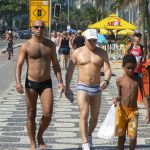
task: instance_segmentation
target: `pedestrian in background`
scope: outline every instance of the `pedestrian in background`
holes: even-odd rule
[[[12,59],[10,58],[13,57],[13,46],[15,42],[15,39],[11,30],[7,32],[6,33],[6,38],[7,48],[8,56],[8,60]]]
[[[83,35],[82,37],[82,31],[80,30],[77,31],[77,36],[74,38],[73,43],[73,48],[76,49],[85,45],[85,39]]]
[[[55,43],[56,49],[57,58],[59,61],[59,57],[58,46],[59,40],[57,36],[57,32],[53,31],[51,34],[51,37],[50,37],[53,42]]]
[[[133,54],[131,55],[135,56],[137,63],[136,69],[135,69],[134,73],[138,76],[142,78],[142,63],[146,62],[146,51],[142,44],[140,43],[142,35],[141,33],[137,32],[135,32],[133,36],[133,43],[131,43],[131,44],[127,46],[125,54]]]
[[[27,129],[31,145],[31,150],[35,150],[36,148],[36,142],[35,138],[36,134],[36,124],[35,120],[36,116],[37,101],[38,97],[39,96],[41,103],[43,114],[43,115],[40,121],[39,129],[37,133],[37,140],[38,144],[41,149],[45,149],[45,143],[43,137],[44,132],[48,127],[51,121],[52,114],[53,110],[53,94],[51,77],[50,72],[51,63],[53,64],[53,68],[58,81],[58,88],[62,90],[64,89],[64,86],[62,82],[61,70],[57,59],[56,52],[56,48],[55,44],[51,41],[45,38],[44,37],[44,32],[46,29],[44,22],[39,20],[37,20],[33,22],[32,31],[33,35],[32,38],[23,43],[19,51],[19,52],[16,65],[16,89],[20,94],[24,93],[24,91],[23,87],[21,83],[21,77],[22,67],[25,60],[27,63],[27,70],[25,84],[26,103],[27,105]]]
[[[68,36],[68,33],[65,31],[62,32],[62,37],[60,38],[58,47],[60,56],[60,62],[62,71],[63,70],[67,70],[67,67],[70,54],[70,50],[72,46],[71,41]]]
[[[97,31],[96,29],[87,29],[85,33],[85,46],[79,48],[74,51],[71,58],[68,69],[67,68],[66,78],[65,83],[66,81],[66,87],[65,94],[68,99],[69,99],[72,94],[72,92],[70,88],[70,84],[76,64],[78,68],[78,73],[77,94],[77,98],[80,111],[80,130],[82,141],[82,149],[85,150],[90,150],[90,147],[92,147],[92,134],[97,124],[101,102],[101,94],[102,90],[106,89],[109,83],[109,82],[111,75],[111,71],[107,52],[104,50],[100,48],[96,47],[97,40],[98,36]],[[101,70],[104,66],[104,80],[101,80]],[[88,115],[90,114],[89,127],[88,124]]]
[[[126,131],[128,135],[130,142],[130,150],[135,150],[136,145],[137,141],[138,118],[139,114],[138,113],[137,101],[138,93],[138,87],[139,87],[142,93],[143,97],[143,102],[145,106],[147,112],[146,119],[147,119],[146,122],[148,124],[150,120],[150,113],[149,108],[148,101],[143,88],[143,85],[139,77],[134,74],[134,70],[136,69],[137,62],[135,56],[131,55],[132,54],[128,54],[123,57],[123,64],[122,64],[124,71],[124,75],[118,78],[116,81],[117,86],[118,90],[118,95],[114,101],[114,103],[119,102],[120,102],[119,106],[117,107],[116,124],[115,134],[118,136],[118,150],[124,150],[124,146],[126,138]]]

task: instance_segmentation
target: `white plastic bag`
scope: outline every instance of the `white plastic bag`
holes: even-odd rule
[[[116,123],[116,106],[115,108],[114,103],[109,110],[106,116],[106,117],[103,122],[99,128],[97,136],[100,138],[106,139],[108,140],[112,140],[114,136]]]

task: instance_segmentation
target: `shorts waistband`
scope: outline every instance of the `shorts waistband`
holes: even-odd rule
[[[137,111],[139,109],[137,107],[133,108],[128,107],[121,104],[119,105],[124,109],[128,111]]]

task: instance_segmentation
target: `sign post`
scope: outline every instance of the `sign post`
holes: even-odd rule
[[[29,26],[31,27],[33,22],[36,20],[42,20],[45,24],[47,27],[48,27],[50,23],[49,18],[50,20],[49,14],[50,16],[50,0],[30,0],[30,11],[29,15],[30,17],[29,22]]]

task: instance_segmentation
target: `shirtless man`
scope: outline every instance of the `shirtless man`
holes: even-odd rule
[[[70,88],[70,84],[75,66],[76,65],[77,65],[79,73],[78,75],[77,94],[78,103],[80,111],[80,131],[83,144],[82,147],[83,150],[89,150],[92,145],[92,133],[97,125],[99,112],[100,111],[101,97],[101,91],[108,87],[109,81],[111,77],[111,70],[106,51],[100,48],[96,47],[97,37],[97,30],[95,29],[87,29],[85,33],[85,46],[79,48],[74,51],[71,59],[69,65],[69,67],[66,74],[66,88],[65,93],[67,98],[70,98],[70,95],[72,92]],[[102,80],[101,82],[101,68],[104,67],[104,73],[105,73],[103,82]],[[88,122],[87,124],[89,111],[90,109],[90,113],[89,128],[88,127]]]
[[[7,49],[8,53],[8,60],[12,59],[10,58],[13,57],[13,45],[15,41],[12,31],[8,31],[7,35],[6,36]]]
[[[23,64],[26,59],[27,65],[27,71],[25,85],[26,100],[27,106],[27,128],[29,137],[31,144],[31,150],[35,150],[36,148],[35,136],[36,132],[36,125],[35,121],[36,115],[36,108],[38,96],[40,97],[41,105],[42,105],[43,115],[40,122],[40,126],[37,135],[37,139],[39,147],[43,149],[45,148],[45,144],[43,138],[43,134],[44,132],[47,128],[50,123],[52,115],[53,107],[53,98],[52,83],[50,74],[50,70],[51,62],[52,62],[55,74],[57,78],[58,82],[58,88],[62,90],[64,89],[64,84],[63,86],[61,72],[59,64],[57,60],[55,45],[52,41],[49,40],[44,38],[43,36],[45,29],[45,23],[39,20],[37,20],[33,22],[32,31],[33,35],[32,38],[27,41],[21,46],[18,57],[16,65],[16,89],[20,94],[24,93],[23,87],[21,83],[21,73]]]

